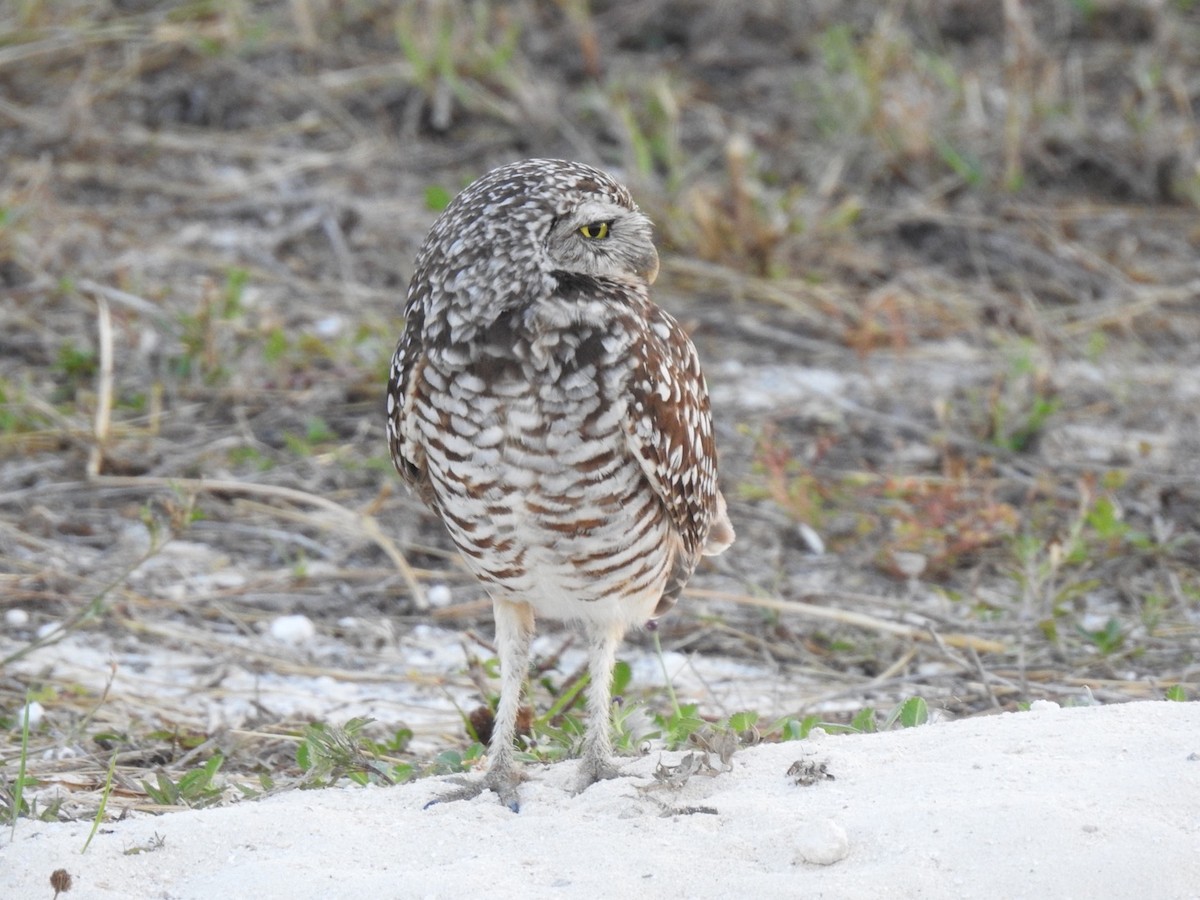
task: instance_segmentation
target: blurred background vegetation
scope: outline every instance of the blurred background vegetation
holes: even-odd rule
[[[460,0],[8,0],[0,6],[0,612],[0,754],[10,810],[28,697],[48,713],[23,739],[53,760],[30,784],[69,777],[90,798],[117,753],[131,800],[153,807],[188,802],[179,774],[209,803],[219,750],[229,772],[295,775],[336,739],[264,701],[220,724],[227,672],[412,682],[403,641],[429,624],[462,631],[466,660],[489,657],[487,603],[434,522],[397,486],[383,442],[382,389],[414,255],[433,217],[461,187],[494,165],[525,156],[569,156],[614,170],[656,222],[664,262],[657,298],[691,329],[707,369],[739,545],[704,570],[661,634],[670,652],[730,657],[771,673],[757,708],[770,719],[812,716],[865,728],[864,709],[907,708],[915,696],[945,716],[1016,707],[1040,696],[1070,702],[1194,696],[1200,635],[1200,4],[1192,0]],[[83,647],[129,663],[167,650],[191,655],[186,698],[123,682],[104,666],[66,668]],[[408,749],[404,716],[376,724],[375,750],[422,764],[437,749],[466,741],[453,711],[446,722],[414,726],[425,755]],[[576,683],[555,656],[543,661],[535,700],[562,713]],[[297,611],[317,624],[321,647],[270,644],[272,622]],[[425,683],[492,694],[486,666],[470,665]],[[698,694],[699,712],[711,718],[737,712]]]

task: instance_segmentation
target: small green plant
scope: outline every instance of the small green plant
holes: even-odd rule
[[[112,783],[117,761],[117,753],[114,752],[111,757],[106,776],[105,784],[101,796],[101,800],[97,810],[88,836],[80,852],[85,854],[98,830],[103,819],[112,788]]]
[[[1152,543],[1148,535],[1131,527],[1122,517],[1118,506],[1109,496],[1100,495],[1084,514],[1084,523],[1093,537],[1108,551],[1105,555],[1110,555],[1122,550],[1128,545],[1140,550],[1148,550],[1152,548]]]
[[[228,270],[222,298],[222,306],[220,314],[223,319],[230,320],[242,315],[244,291],[250,275],[248,270],[239,267],[235,267]]]
[[[1060,400],[1053,396],[1047,373],[1035,360],[1035,348],[1031,341],[1020,341],[1008,354],[1009,366],[1006,372],[997,377],[990,392],[986,438],[996,446],[1014,453],[1025,451],[1044,429],[1048,421],[1061,405]]]
[[[185,806],[193,808],[201,808],[214,805],[220,802],[224,793],[223,785],[217,783],[216,776],[223,762],[223,756],[217,753],[201,766],[186,773],[176,781],[162,771],[156,773],[155,784],[143,779],[141,783],[144,791],[154,802],[164,806]]]
[[[16,822],[25,806],[23,793],[26,786],[30,786],[32,778],[28,783],[26,777],[30,728],[30,722],[32,698],[31,691],[27,689],[25,703],[23,709],[21,729],[21,746],[16,781],[6,793],[10,793],[10,823],[11,827],[10,840],[15,832]]]
[[[426,208],[432,212],[441,212],[447,207],[453,198],[451,192],[441,185],[431,185],[426,187],[424,194]]]
[[[249,338],[241,335],[244,315],[244,294],[249,278],[248,270],[235,267],[227,271],[223,287],[211,285],[203,292],[195,312],[180,313],[178,320],[180,351],[171,361],[174,374],[181,379],[198,377],[209,387],[225,383],[230,375],[229,362],[242,348],[250,343]]]
[[[766,733],[771,736],[778,735],[780,740],[798,740],[806,738],[814,728],[819,727],[832,734],[866,734],[889,730],[897,727],[908,728],[927,724],[930,718],[927,702],[922,698],[914,695],[897,705],[881,722],[877,710],[871,706],[862,708],[846,723],[822,721],[815,713],[800,720],[786,718],[774,724]]]
[[[848,727],[850,732],[861,734],[874,733],[879,730],[878,718],[875,709],[871,707],[863,707],[852,719]]]
[[[1085,638],[1104,656],[1110,656],[1121,650],[1125,642],[1125,635],[1118,619],[1110,617],[1103,628],[1090,630],[1078,625],[1076,626],[1079,634]]]
[[[645,81],[631,81],[615,87],[610,92],[607,105],[613,110],[620,125],[619,133],[623,139],[628,169],[636,174],[647,184],[664,184],[669,195],[681,185],[684,170],[683,163],[686,157],[679,140],[680,105],[676,89],[665,75]]]
[[[412,765],[387,758],[386,754],[404,751],[413,734],[409,729],[398,729],[390,740],[380,743],[372,741],[363,734],[363,730],[375,721],[371,718],[356,717],[339,726],[318,722],[307,725],[296,752],[297,763],[305,773],[303,787],[311,788],[331,786],[344,777],[358,784],[378,783],[393,784],[403,782],[414,776],[415,771]],[[440,769],[447,761],[438,760],[434,769]]]
[[[898,723],[901,727],[909,728],[927,724],[929,720],[929,711],[926,701],[921,697],[915,696],[909,698],[895,708],[885,721],[884,730],[890,729]]]
[[[520,94],[522,89],[515,58],[522,32],[520,19],[491,4],[478,2],[446,2],[442,0],[414,0],[403,5],[396,16],[394,33],[397,44],[410,67],[410,79],[424,96],[430,123],[435,130],[444,131],[451,126],[455,102],[468,111],[491,114],[503,120],[513,120],[517,115],[509,98]]]
[[[333,441],[337,437],[323,418],[313,415],[306,423],[306,431],[302,437],[289,432],[284,434],[284,443],[291,452],[298,456],[311,456],[319,446]]]
[[[166,841],[165,837],[155,832],[149,840],[143,843],[134,845],[127,848],[123,851],[123,855],[128,856],[133,856],[156,851],[164,848]]]
[[[96,352],[89,348],[81,348],[70,342],[60,345],[53,369],[59,374],[62,385],[56,397],[59,401],[69,400],[78,388],[90,384],[94,379],[98,366],[98,358]]]
[[[227,454],[230,463],[236,467],[245,467],[260,472],[267,471],[275,467],[276,462],[257,448],[252,446],[232,447]]]

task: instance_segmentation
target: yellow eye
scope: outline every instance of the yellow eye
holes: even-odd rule
[[[579,233],[586,238],[591,239],[604,239],[609,236],[610,222],[606,221],[600,221],[584,225],[578,229]]]

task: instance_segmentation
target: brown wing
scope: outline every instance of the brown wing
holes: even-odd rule
[[[652,306],[642,337],[633,348],[635,364],[629,387],[630,401],[624,424],[629,446],[639,460],[650,485],[663,503],[679,543],[671,577],[656,615],[670,607],[694,570],[716,518],[724,514],[717,483],[716,456],[708,394],[695,349],[685,332],[669,314]]]

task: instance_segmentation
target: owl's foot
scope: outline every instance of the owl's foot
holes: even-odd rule
[[[448,780],[461,785],[457,789],[428,801],[423,808],[425,809],[438,804],[472,799],[487,791],[492,791],[497,795],[500,803],[515,813],[520,811],[519,797],[517,787],[522,779],[520,770],[515,767],[492,767],[482,778],[471,780],[461,777],[454,777]]]
[[[606,758],[585,753],[580,761],[576,779],[575,793],[580,793],[598,781],[611,779],[619,777],[620,773],[616,766]]]

